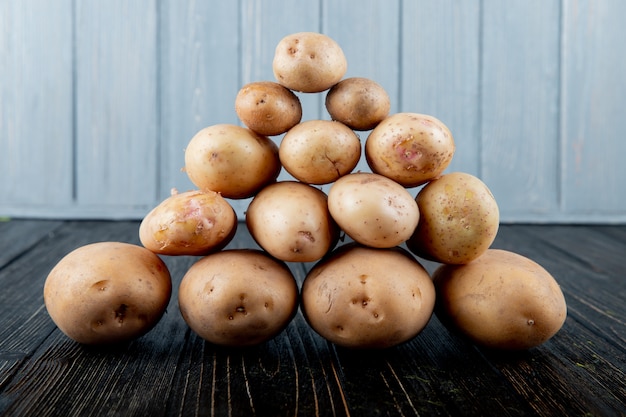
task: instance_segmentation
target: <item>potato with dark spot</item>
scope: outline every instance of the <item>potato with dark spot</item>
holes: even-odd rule
[[[496,237],[499,226],[499,210],[496,200],[487,186],[478,178],[468,173],[457,172],[444,175],[430,182],[418,192],[416,199],[420,212],[420,220],[414,233],[406,243],[410,251],[423,258],[449,264],[460,264],[467,263],[478,257],[490,247]]]
[[[199,190],[219,192],[224,198],[242,199],[251,197],[266,185],[275,181],[282,169],[278,155],[278,147],[272,140],[249,129],[240,126],[228,124],[217,124],[202,129],[193,136],[185,150],[185,170],[189,178]]]
[[[279,41],[276,47],[272,65],[274,75],[278,83],[292,90],[307,93],[317,93],[327,90],[339,81],[345,74],[347,70],[347,61],[342,49],[336,41],[326,35],[313,32],[301,32],[288,35]]]
[[[58,328],[70,338],[82,344],[99,345],[127,342],[145,334],[155,326],[163,315],[171,297],[172,285],[169,270],[163,261],[154,253],[143,247],[123,242],[98,242],[79,247],[62,258],[49,273],[44,284],[44,302],[49,315]]]
[[[536,262],[514,252],[497,249],[490,249],[477,259],[465,265],[442,265],[433,274],[437,297],[435,312],[437,316],[449,329],[466,337],[477,345],[493,349],[510,350],[526,350],[540,345],[555,335],[564,324],[567,314],[567,308],[564,296],[557,282],[549,272]]]
[[[307,275],[302,286],[301,307],[307,321],[316,332],[332,343],[349,348],[380,349],[391,347],[407,341],[418,335],[428,323],[432,315],[435,302],[435,290],[429,274],[417,260],[401,248],[383,249],[368,248],[357,244],[349,244],[335,250],[330,256],[319,261]]]
[[[377,248],[390,248],[404,243],[413,233],[418,223],[420,216],[418,205],[412,195],[402,186],[388,178],[374,173],[357,172],[341,177],[331,187],[328,194],[328,205],[331,215],[343,231],[354,240],[364,245]]]
[[[361,77],[353,77],[342,80],[331,88],[326,95],[325,104],[326,108],[332,119],[343,123],[352,129],[360,131],[371,130],[389,115],[390,107],[390,99],[386,91],[381,85],[370,79]]]
[[[452,159],[455,152],[454,138],[446,125],[435,117],[428,115],[413,113],[396,113],[381,121],[370,133],[366,140],[365,151],[366,161],[373,172],[386,176],[408,188],[419,186],[441,175],[448,166]]]
[[[241,121],[250,129],[262,135],[271,136],[283,134],[300,122],[302,115],[302,109],[300,100],[292,91],[277,83],[268,81],[260,81],[246,84],[239,91],[235,100],[235,110]]]
[[[330,183],[351,172],[358,164],[361,154],[361,141],[354,131],[340,122],[325,120],[309,120],[296,125],[286,133],[279,146],[279,158],[285,170],[298,180],[310,184],[320,185]]]
[[[309,185],[294,181],[282,181],[268,186],[259,192],[250,203],[245,215],[247,227],[255,241],[265,250],[273,256],[283,261],[292,262],[308,262],[317,261],[336,245],[339,234],[339,229],[329,213],[326,194],[322,191]]]
[[[293,275],[285,264],[258,250],[248,249],[231,249],[209,255],[199,260],[191,266],[181,281],[178,299],[182,317],[192,330],[204,339],[214,344],[233,347],[257,345],[271,339],[281,332],[290,322],[297,311],[298,303],[298,287]]]
[[[232,240],[237,229],[237,216],[231,205],[218,193],[211,191],[204,191],[195,190],[179,193],[174,190],[171,196],[162,201],[145,216],[140,224],[139,231],[140,240],[143,246],[155,253],[169,256],[187,255],[196,256],[205,255],[223,248]]]

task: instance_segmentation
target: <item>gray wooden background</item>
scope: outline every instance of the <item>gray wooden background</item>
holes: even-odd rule
[[[240,87],[250,81],[273,80],[271,65],[275,46],[285,34],[302,31],[324,32],[340,43],[348,59],[348,76],[370,77],[386,88],[392,100],[392,112],[406,111],[432,114],[445,122],[454,134],[458,150],[448,171],[464,171],[479,176],[491,189],[500,205],[502,222],[565,222],[622,223],[626,221],[626,113],[626,1],[616,0],[291,0],[220,0],[0,0],[0,217],[140,218],[169,194],[171,188],[193,188],[182,169],[186,144],[199,129],[215,123],[238,123],[233,102]],[[305,119],[328,118],[323,105],[324,94],[301,95]],[[249,201],[231,201],[241,215]]]

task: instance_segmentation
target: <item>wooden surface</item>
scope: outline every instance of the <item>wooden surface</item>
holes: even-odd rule
[[[619,0],[439,0],[362,0],[289,2],[281,0],[201,1],[189,0],[97,0],[86,2],[67,0],[0,0],[0,216],[63,218],[140,219],[173,188],[193,188],[183,171],[184,147],[199,129],[217,123],[238,123],[233,99],[244,83],[274,79],[271,66],[275,46],[284,35],[302,31],[324,32],[338,41],[348,58],[348,76],[364,76],[379,82],[391,96],[391,112],[405,111],[431,114],[448,124],[457,142],[457,151],[449,170],[473,173],[485,181],[500,203],[503,222],[626,223],[625,165],[622,156],[626,151],[624,110],[626,97],[626,54],[620,52],[626,40],[626,2]],[[321,95],[300,94],[306,119],[328,118]],[[233,202],[240,216],[248,201]],[[358,169],[367,169],[363,159]]]
[[[514,250],[539,262],[559,280],[568,304],[568,317],[561,331],[544,345],[519,354],[499,354],[479,349],[449,333],[434,316],[421,334],[408,343],[383,351],[351,351],[335,347],[319,337],[306,324],[300,312],[286,330],[269,343],[243,350],[218,348],[200,339],[186,326],[177,309],[176,290],[165,316],[153,331],[126,346],[112,350],[83,347],[64,336],[51,321],[43,305],[42,290],[47,273],[69,250],[94,241],[113,240],[137,243],[138,222],[25,220],[0,223],[0,415],[5,416],[276,416],[448,416],[626,416],[626,306],[626,284],[623,261],[626,250],[626,226],[503,225],[494,246]],[[166,257],[176,288],[183,274],[196,258],[186,257]],[[230,247],[256,247],[243,226]],[[310,265],[290,264],[300,283]],[[424,263],[430,272],[437,265]]]

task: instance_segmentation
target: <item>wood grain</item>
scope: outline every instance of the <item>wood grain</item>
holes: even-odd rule
[[[618,51],[622,50],[626,37],[621,18],[626,12],[626,3],[618,1],[589,1],[564,2],[563,11],[562,142],[561,156],[563,161],[561,179],[563,191],[563,205],[565,211],[589,215],[594,212],[608,216],[621,212],[625,206],[623,198],[625,188],[622,179],[626,177],[626,167],[623,163],[623,155],[626,151],[626,145],[622,139],[623,127],[613,124],[615,120],[624,120],[622,98],[626,96],[626,84],[623,79],[626,68],[626,56]]]
[[[70,0],[54,2],[28,0],[23,2],[0,1],[0,174],[0,213],[20,213],[23,207],[35,206],[46,211],[56,211],[72,202],[73,196],[73,40],[72,4]]]
[[[157,195],[158,153],[157,46],[156,42],[157,16],[156,1],[129,2],[121,0],[110,1],[91,3],[76,2],[76,110],[77,114],[76,181],[78,203],[86,207],[108,205],[113,213],[117,207],[130,207],[145,213],[152,205]]]
[[[546,1],[516,1],[504,3],[497,1],[484,1],[481,89],[482,99],[481,122],[481,177],[489,186],[499,204],[504,219],[522,217],[522,213],[541,215],[555,211],[558,207],[558,141],[553,140],[559,133],[558,105],[559,95],[559,26],[554,23],[559,21],[559,0]]]

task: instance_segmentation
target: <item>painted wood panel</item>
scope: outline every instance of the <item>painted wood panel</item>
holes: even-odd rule
[[[559,32],[560,6],[558,0],[519,0],[503,2],[496,0],[485,0],[483,4],[481,73],[481,87],[482,105],[480,122],[481,128],[481,177],[489,186],[499,204],[504,220],[515,220],[529,217],[540,220],[541,216],[555,212],[558,208],[558,169],[559,165],[558,146],[559,122]]]
[[[76,138],[76,180],[78,204],[88,211],[105,212],[108,205],[112,214],[117,209],[145,210],[153,204],[157,195],[157,179],[159,139],[158,108],[157,14],[156,1],[150,0],[133,1],[113,0],[101,2],[76,2]]]
[[[495,193],[505,222],[626,222],[626,194],[620,180],[626,173],[621,157],[626,148],[619,135],[626,127],[622,112],[626,99],[626,56],[620,52],[626,37],[620,18],[626,14],[626,3],[616,0],[484,0],[476,3],[459,0],[376,1],[366,0],[291,2],[268,0],[205,2],[191,0],[23,1],[0,0],[0,216],[80,218],[140,218],[174,188],[194,188],[183,171],[185,145],[200,128],[217,123],[240,123],[233,108],[237,91],[247,82],[274,79],[271,67],[275,45],[285,34],[302,31],[320,31],[334,37],[344,49],[349,63],[347,76],[369,76],[386,88],[392,100],[392,110],[428,113],[447,123],[455,137],[457,151],[448,171],[464,171],[480,176]],[[323,105],[324,94],[299,94],[304,108],[303,120],[329,117]],[[248,201],[234,201],[241,216]],[[367,169],[363,159],[358,169]],[[285,171],[280,179],[291,178]]]
[[[576,214],[578,218],[594,217],[607,218],[623,214],[626,210],[626,165],[623,160],[626,153],[625,133],[626,67],[624,16],[626,16],[626,2],[618,0],[586,0],[564,2],[563,13],[562,144],[561,155],[563,161],[561,176],[564,212]]]
[[[43,0],[27,0],[22,2],[0,1],[0,214],[24,212],[31,208],[53,211],[73,202],[73,141],[72,14],[72,0],[58,1],[53,3]]]

